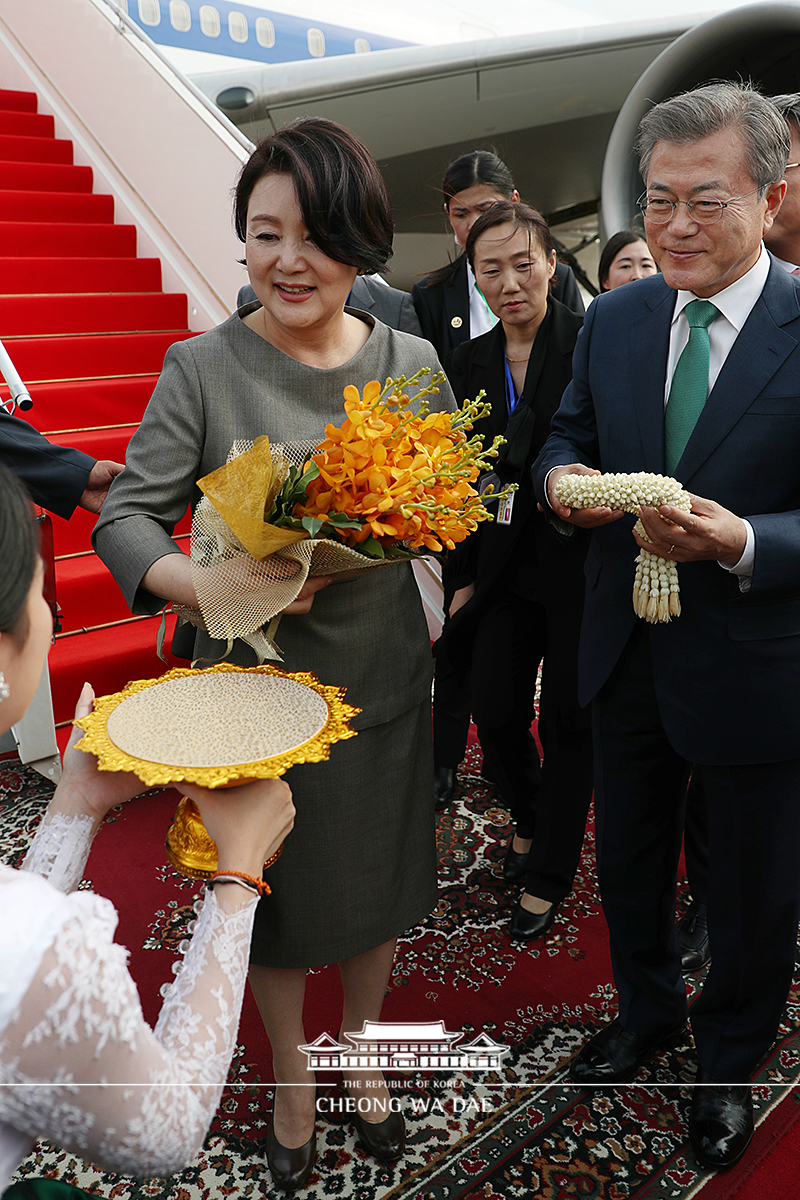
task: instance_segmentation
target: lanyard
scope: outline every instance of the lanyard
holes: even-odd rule
[[[517,395],[513,378],[510,371],[510,367],[507,359],[504,354],[505,374],[505,385],[507,412],[510,417],[521,400],[523,395],[522,391]]]

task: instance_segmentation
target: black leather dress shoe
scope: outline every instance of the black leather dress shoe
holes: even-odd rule
[[[400,1157],[404,1153],[406,1130],[403,1112],[392,1112],[382,1121],[378,1123],[367,1122],[357,1111],[351,1116],[362,1146],[375,1158],[383,1162],[390,1162]]]
[[[677,938],[681,961],[681,970],[684,975],[692,974],[710,963],[711,954],[709,940],[707,918],[707,909],[705,905],[693,900],[677,925]]]
[[[718,1084],[699,1066],[695,1083],[705,1086],[694,1086],[689,1124],[689,1131],[692,1148],[699,1162],[707,1168],[718,1170],[732,1166],[742,1157],[753,1135],[754,1123],[751,1089],[749,1085]]]
[[[633,1080],[641,1064],[658,1049],[680,1043],[687,1023],[686,1017],[657,1033],[645,1034],[633,1033],[624,1029],[617,1019],[607,1025],[585,1044],[570,1066],[569,1078],[573,1083],[590,1084],[615,1084]]]
[[[508,883],[515,883],[520,881],[525,875],[527,866],[528,852],[522,853],[516,852],[513,848],[513,836],[505,854],[502,870],[503,879]]]
[[[553,903],[544,913],[538,914],[528,911],[518,901],[513,912],[509,932],[512,939],[529,941],[546,935],[553,923],[558,909],[558,903]]]
[[[434,805],[436,811],[443,811],[451,804],[456,794],[456,770],[449,768],[438,768],[434,775]]]
[[[304,1187],[314,1168],[316,1157],[316,1134],[314,1130],[310,1139],[300,1147],[294,1148],[285,1147],[279,1143],[274,1132],[274,1125],[271,1121],[266,1138],[266,1152],[268,1166],[275,1186],[285,1190],[296,1190]]]

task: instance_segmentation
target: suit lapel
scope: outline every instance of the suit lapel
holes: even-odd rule
[[[718,447],[796,346],[796,340],[776,326],[763,307],[758,313],[754,309],[732,348],[685,448],[675,472],[682,481],[687,482]],[[766,347],[766,353],[754,353],[755,346]]]
[[[630,395],[634,397],[634,407],[644,453],[644,470],[655,473],[662,473],[664,468],[664,387],[675,292],[664,283],[658,291],[646,296],[647,311],[642,317],[632,322],[629,328]]]
[[[472,343],[475,347],[474,363],[480,387],[486,390],[486,400],[491,402],[492,410],[487,422],[491,435],[504,434],[508,421],[505,391],[504,364],[505,343],[502,333],[502,326],[498,323],[491,331],[481,336]]]

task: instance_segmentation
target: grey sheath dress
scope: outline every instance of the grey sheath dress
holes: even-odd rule
[[[314,671],[323,683],[347,687],[346,700],[363,710],[353,722],[359,736],[332,747],[329,762],[295,766],[287,775],[296,807],[295,827],[269,877],[273,893],[258,905],[251,960],[266,967],[309,967],[338,962],[381,944],[423,919],[436,903],[430,695],[432,667],[428,631],[410,565],[405,562],[346,583],[334,583],[316,594],[310,614],[283,616],[278,638],[287,671]],[[225,463],[232,441],[267,434],[271,441],[322,440],[326,424],[344,420],[343,388],[440,366],[430,344],[354,313],[372,325],[370,336],[358,354],[341,368],[315,369],[281,353],[233,315],[214,330],[171,347],[141,425],[130,442],[125,468],[112,487],[93,535],[95,548],[117,581],[134,613],[156,613],[164,602],[140,587],[142,577],[156,560],[179,549],[170,535],[187,508],[201,497],[194,481]],[[219,659],[225,647],[198,632],[194,655]],[[250,648],[237,641],[228,659],[243,666],[255,662]],[[430,408],[452,409],[455,402],[445,382]],[[257,303],[239,310],[242,316],[255,309]]]

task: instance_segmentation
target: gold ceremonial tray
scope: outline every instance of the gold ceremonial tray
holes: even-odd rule
[[[73,722],[85,731],[77,747],[97,756],[99,770],[134,772],[148,787],[186,782],[210,788],[228,787],[255,779],[280,777],[294,764],[324,761],[329,757],[331,745],[357,735],[348,722],[361,710],[344,702],[344,688],[324,685],[310,672],[286,672],[269,664],[245,668],[223,663],[204,669],[176,668],[157,678],[131,682],[121,691],[95,700],[94,712]],[[216,846],[205,831],[196,806],[184,796],[166,843],[173,866],[194,878],[208,878],[216,867]]]

